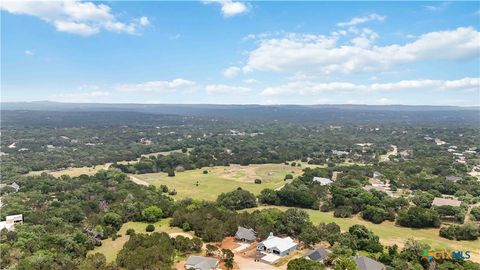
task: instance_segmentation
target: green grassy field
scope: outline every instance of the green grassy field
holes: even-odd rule
[[[157,186],[163,184],[177,191],[175,198],[190,198],[208,200],[215,200],[220,193],[232,191],[238,187],[248,190],[255,194],[259,194],[262,189],[269,188],[278,188],[290,181],[284,181],[285,174],[291,173],[294,177],[300,175],[303,167],[293,167],[289,165],[279,164],[258,164],[260,165],[239,166],[241,165],[221,166],[211,167],[181,172],[177,172],[175,177],[168,177],[166,173],[161,173],[143,174],[135,175],[135,177],[148,183]],[[262,180],[262,184],[255,184],[254,180],[258,178]],[[208,174],[203,174],[203,170],[208,170]],[[199,185],[195,186],[198,180]]]
[[[413,238],[419,241],[426,243],[435,249],[441,249],[470,250],[472,254],[472,261],[480,262],[480,240],[472,241],[455,241],[442,238],[438,235],[439,229],[434,228],[422,229],[415,229],[398,226],[393,222],[385,221],[380,224],[374,224],[364,220],[357,216],[350,218],[336,218],[333,216],[333,212],[322,212],[317,210],[307,209],[303,209],[309,214],[311,221],[315,224],[323,222],[334,222],[340,226],[343,231],[356,224],[364,225],[380,237],[380,241],[385,245],[391,245],[396,244],[402,247],[408,238]],[[250,209],[247,211],[253,211],[256,209],[262,209],[274,206],[267,206]],[[289,207],[275,207],[282,210],[287,210]]]
[[[133,228],[136,233],[146,233],[145,228],[150,223],[140,222],[130,222],[123,224],[118,234],[122,236],[114,240],[110,238],[102,240],[102,246],[98,247],[91,251],[89,251],[89,254],[100,253],[104,254],[106,257],[108,263],[115,260],[118,253],[122,248],[125,243],[130,238],[126,234],[127,229]],[[178,233],[184,232],[179,228],[169,226],[170,218],[167,218],[155,223],[153,223],[155,227],[155,232]]]

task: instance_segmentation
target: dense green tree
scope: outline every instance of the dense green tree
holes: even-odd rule
[[[299,258],[288,261],[287,270],[321,270],[325,269],[325,266],[321,263],[303,258]]]
[[[238,189],[227,193],[223,193],[219,195],[217,199],[217,203],[221,206],[225,207],[232,210],[237,210],[247,208],[251,208],[257,206],[256,199],[255,195],[248,191],[240,189]]]
[[[148,207],[147,207],[142,211],[142,215],[145,221],[150,222],[155,222],[159,220],[163,215],[163,210],[158,207],[153,205]]]

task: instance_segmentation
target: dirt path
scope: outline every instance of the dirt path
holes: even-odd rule
[[[396,145],[392,145],[390,146],[394,149],[388,152],[387,153],[387,154],[380,157],[380,161],[384,162],[389,160],[390,155],[391,156],[394,156],[398,154],[398,149]]]
[[[132,175],[129,175],[129,177],[134,183],[145,186],[149,186],[149,184],[145,181],[138,178]]]

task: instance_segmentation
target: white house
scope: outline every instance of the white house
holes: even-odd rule
[[[272,253],[277,255],[282,256],[288,255],[296,249],[298,245],[292,238],[288,237],[284,238],[280,238],[272,235],[274,233],[270,233],[269,237],[265,240],[264,241],[257,244],[257,250],[260,251],[268,253]]]
[[[13,231],[15,227],[16,224],[22,224],[23,222],[23,215],[21,214],[17,214],[19,215],[13,215],[7,216],[5,221],[1,221],[0,224],[0,230],[6,229],[9,231]]]
[[[319,177],[314,177],[313,179],[313,183],[314,182],[320,183],[321,186],[328,185],[332,184],[333,182],[333,181],[327,178]]]

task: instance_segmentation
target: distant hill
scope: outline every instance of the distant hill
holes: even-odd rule
[[[370,122],[381,123],[391,122],[416,123],[456,123],[471,125],[475,127],[479,126],[480,120],[480,107],[430,106],[382,105],[239,105],[183,104],[112,104],[90,103],[64,103],[45,101],[38,102],[9,102],[1,103],[2,115],[2,122],[5,123],[7,117],[20,117],[11,111],[43,111],[42,116],[50,112],[68,112],[72,116],[78,113],[86,117],[86,111],[91,116],[96,113],[109,112],[122,112],[121,116],[125,117],[127,112],[152,116],[162,114],[188,116],[213,117],[218,118],[252,120],[271,120],[292,122],[339,123],[345,122],[366,123]],[[29,114],[23,114],[19,120]],[[6,114],[7,110],[11,112]]]

